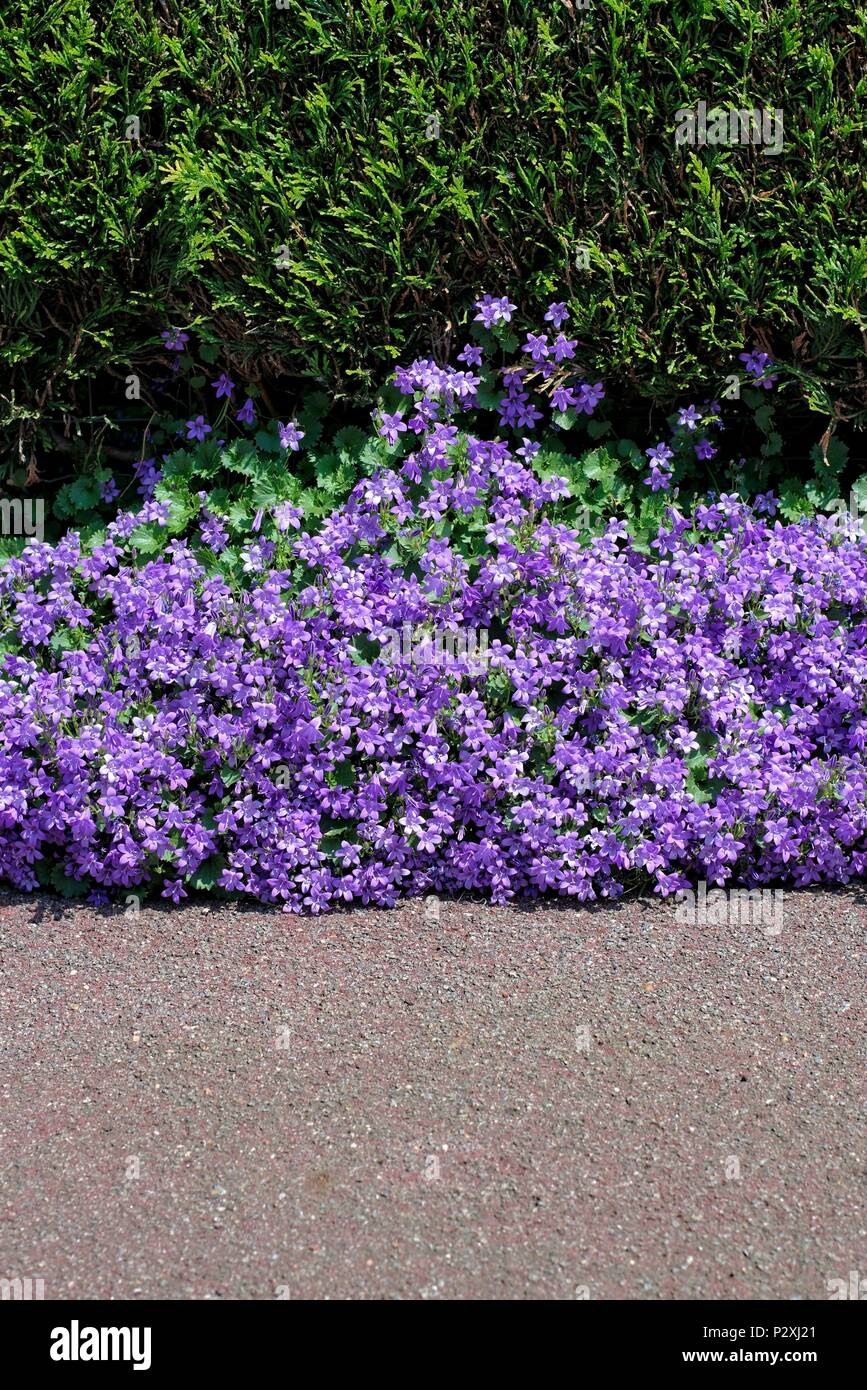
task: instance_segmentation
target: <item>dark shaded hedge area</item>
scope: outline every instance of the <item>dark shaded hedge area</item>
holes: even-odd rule
[[[864,286],[867,263],[864,120],[867,19],[859,4],[596,0],[588,11],[572,0],[442,0],[246,3],[235,0],[105,0],[4,4],[0,26],[0,118],[4,161],[0,202],[0,411],[13,458],[22,461],[61,428],[63,415],[94,423],[123,400],[124,375],[162,371],[159,332],[168,325],[195,330],[237,377],[275,391],[314,382],[350,407],[367,405],[396,360],[459,346],[472,297],[481,290],[505,294],[533,316],[552,298],[567,300],[584,366],[632,401],[665,406],[718,378],[745,345],[763,347],[798,374],[803,405],[839,421],[867,419]],[[703,100],[710,106],[780,108],[786,140],[778,157],[754,147],[676,145],[675,112]],[[140,140],[127,139],[130,115],[140,120]]]

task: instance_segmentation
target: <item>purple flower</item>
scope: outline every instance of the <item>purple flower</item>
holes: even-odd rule
[[[569,318],[569,313],[564,302],[550,304],[544,316],[544,320],[553,324],[554,328],[559,330],[564,322]]]
[[[678,416],[678,424],[690,431],[694,431],[696,427],[701,421],[701,416],[694,405],[689,405],[688,407],[680,409]]]
[[[228,533],[221,521],[208,513],[200,523],[200,534],[203,543],[215,553],[220,554],[228,544],[229,538]]]
[[[773,516],[777,512],[779,505],[778,501],[772,493],[766,493],[757,495],[753,504],[757,513]]]
[[[480,321],[488,329],[501,322],[509,322],[516,306],[510,303],[506,297],[494,298],[487,294],[477,301],[475,306],[479,311],[475,317],[475,321]]]
[[[778,379],[778,375],[770,374],[775,364],[767,353],[759,351],[739,354],[739,359],[745,364],[745,368],[752,378],[752,384],[759,386],[766,390],[771,389]]]
[[[187,436],[187,440],[191,441],[195,440],[201,442],[205,439],[206,435],[212,432],[212,427],[206,423],[203,416],[200,415],[186,422]]]
[[[636,881],[666,897],[681,892],[698,928],[716,930],[702,891],[689,887],[844,880],[867,869],[867,633],[859,620],[867,600],[867,551],[856,539],[830,535],[812,522],[784,524],[730,496],[715,498],[684,517],[671,508],[649,554],[633,545],[622,522],[587,540],[553,519],[563,480],[540,481],[526,463],[538,446],[527,438],[520,453],[467,432],[458,452],[450,428],[437,421],[417,445],[424,465],[415,483],[402,464],[373,473],[315,532],[293,530],[290,566],[275,573],[273,544],[259,537],[242,550],[240,589],[177,536],[145,563],[126,542],[139,524],[165,515],[164,505],[119,520],[90,552],[73,532],[56,546],[36,546],[0,566],[0,614],[13,647],[0,660],[0,874],[17,889],[35,889],[34,852],[97,891],[123,895],[133,884],[179,901],[204,868],[217,864],[221,887],[295,912],[318,913],[352,901],[390,905],[407,892],[486,892],[499,902],[549,891],[581,901],[615,897]],[[463,505],[485,517],[486,548],[465,550],[452,533],[417,544],[432,496],[443,519],[459,518]],[[75,623],[86,642],[80,650],[55,651],[51,634]],[[646,452],[656,466],[671,463],[672,451],[663,443]],[[392,553],[415,545],[418,564],[409,572]],[[507,710],[490,684],[510,691]],[[220,524],[205,514],[202,535]]]
[[[676,918],[702,930],[724,930],[711,899],[744,916],[753,906],[710,891],[814,882],[845,882],[867,871],[867,549],[853,528],[832,528],[815,518],[787,522],[770,494],[748,506],[733,492],[690,503],[667,498],[656,534],[634,540],[624,519],[566,525],[558,501],[571,495],[568,480],[552,472],[526,425],[551,390],[525,360],[504,374],[501,413],[522,444],[474,431],[474,362],[462,372],[421,359],[394,373],[417,422],[405,456],[363,473],[344,502],[338,491],[324,516],[284,501],[272,509],[278,541],[257,498],[230,509],[234,534],[253,510],[255,534],[229,550],[227,529],[203,489],[189,536],[175,534],[170,503],[149,498],[89,540],[72,530],[55,544],[35,541],[0,563],[0,879],[22,892],[56,872],[120,901],[131,889],[178,900],[201,880],[295,913],[321,913],[354,902],[390,907],[406,894],[487,893],[498,903],[550,893],[580,901],[618,898],[627,888],[681,896]],[[675,453],[662,442],[647,450],[654,490],[670,490]],[[603,388],[585,383],[569,389],[591,410]],[[143,494],[160,475],[150,458],[136,469]],[[398,439],[400,414],[384,417]]]
[[[300,446],[300,442],[304,437],[304,432],[299,429],[297,422],[294,418],[287,424],[279,424],[279,441],[282,448],[294,451],[298,451]]]
[[[695,448],[696,457],[700,460],[705,461],[711,459],[717,453],[717,449],[706,439],[696,441]]]
[[[650,459],[651,463],[659,467],[666,467],[674,455],[665,443],[660,443],[645,450],[646,456]]]
[[[552,404],[557,411],[564,411],[570,407],[574,407],[577,403],[577,399],[573,392],[570,388],[563,386],[557,386],[551,394],[551,398]]]
[[[398,411],[392,414],[380,412],[378,434],[385,439],[390,446],[395,444],[400,433],[407,431],[407,426]]]
[[[671,462],[674,453],[663,442],[659,444],[644,451],[651,462],[651,473],[644,481],[645,485],[649,485],[653,492],[669,489],[671,482]]]
[[[183,352],[185,346],[189,340],[189,334],[170,329],[162,331],[161,336],[163,340],[165,348],[170,351]]]
[[[560,333],[555,340],[553,346],[553,351],[554,357],[557,363],[567,359],[573,359],[575,355],[575,349],[577,345],[577,340],[567,339],[564,334]]]
[[[534,362],[540,362],[549,355],[549,347],[546,335],[534,335],[528,332],[526,341],[523,350],[531,356]]]
[[[591,416],[597,404],[605,397],[604,387],[600,381],[592,385],[583,382],[579,388],[577,410]]]
[[[482,350],[479,346],[469,343],[467,343],[458,355],[458,361],[464,362],[469,366],[480,366],[482,362]]]
[[[235,385],[224,371],[220,375],[212,384],[217,398],[226,397],[231,397]]]
[[[134,467],[138,484],[137,491],[145,500],[149,500],[153,495],[154,490],[162,475],[157,466],[154,457],[137,462]]]
[[[278,505],[274,510],[274,519],[278,530],[284,532],[291,527],[298,529],[303,518],[302,510],[287,501]]]
[[[253,401],[248,395],[243,405],[236,413],[236,421],[247,426],[253,426],[256,422],[256,414]]]

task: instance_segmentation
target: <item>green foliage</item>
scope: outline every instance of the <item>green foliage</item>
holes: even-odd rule
[[[762,346],[791,368],[805,402],[833,419],[866,417],[864,296],[867,242],[863,163],[865,39],[863,10],[841,0],[724,0],[665,7],[651,0],[599,0],[587,11],[566,0],[395,0],[286,0],[281,8],[264,0],[164,0],[144,7],[133,0],[19,0],[0,14],[0,126],[5,168],[0,194],[0,415],[16,459],[27,465],[37,421],[57,435],[64,413],[93,422],[122,402],[126,373],[164,374],[169,360],[157,336],[168,325],[198,329],[205,365],[218,359],[237,378],[271,389],[282,380],[319,384],[336,400],[369,403],[395,360],[460,347],[475,292],[506,293],[531,320],[550,298],[567,298],[586,371],[667,407],[727,370],[743,346]],[[756,147],[675,145],[675,112],[698,103],[784,110],[786,144],[776,157]],[[130,115],[140,121],[140,141],[125,138]]]
[[[705,403],[690,430],[674,411],[657,434],[636,440],[616,432],[612,421],[565,412],[537,437],[531,463],[540,479],[560,478],[568,485],[550,515],[587,539],[615,519],[625,524],[639,550],[648,551],[671,501],[687,512],[706,498],[709,483],[715,493],[738,493],[744,500],[771,489],[779,495],[781,513],[788,521],[822,512],[867,515],[867,473],[859,476],[857,459],[850,461],[848,446],[829,429],[812,450],[809,468],[801,479],[787,475],[778,449],[777,416],[782,404],[780,393],[744,388],[732,401]],[[391,446],[371,427],[344,426],[335,431],[328,419],[326,395],[317,391],[302,401],[297,417],[305,432],[299,453],[283,447],[275,420],[244,428],[234,421],[235,406],[223,401],[211,431],[202,442],[183,440],[183,420],[166,415],[147,430],[148,451],[161,462],[153,498],[167,508],[164,522],[142,522],[132,534],[131,545],[144,562],[180,536],[204,545],[198,528],[213,517],[227,536],[211,567],[239,579],[244,546],[258,539],[277,540],[282,564],[296,524],[288,521],[288,536],[276,527],[273,513],[287,502],[298,511],[297,524],[312,531],[345,502],[358,481],[381,467],[397,466],[419,443],[410,431]],[[56,541],[71,527],[90,545],[101,544],[118,509],[137,511],[140,503],[135,475],[116,473],[91,459],[85,471],[58,489],[46,512],[45,538]],[[432,535],[445,536],[468,558],[486,551],[488,516],[478,511],[445,521],[432,520],[411,545],[405,536],[385,554],[391,563],[412,568]],[[648,487],[648,438],[659,442],[662,434],[671,452],[671,488],[653,492]],[[481,439],[503,435],[493,404],[500,393],[481,386],[479,396],[490,395],[489,409],[475,409],[469,428]],[[737,457],[728,440],[738,426],[758,441],[749,457]],[[21,551],[27,536],[0,539],[0,560]],[[450,448],[455,464],[466,463],[467,436],[461,431]],[[698,461],[697,442],[715,442],[712,462]],[[392,387],[381,393],[388,408],[397,405],[397,392]],[[426,488],[444,474],[436,470],[423,476]],[[395,522],[387,508],[381,520],[387,531]],[[493,369],[481,367],[482,381],[494,381]],[[106,483],[114,492],[101,498]],[[476,338],[488,336],[474,327]]]
[[[269,566],[297,568],[290,546],[299,529],[279,529],[274,515],[287,502],[299,511],[298,527],[313,532],[345,501],[360,478],[387,462],[397,466],[414,445],[404,440],[390,448],[377,436],[352,427],[321,437],[319,446],[288,458],[285,451],[274,453],[269,430],[260,430],[255,441],[241,438],[221,447],[211,440],[177,449],[166,457],[154,497],[169,507],[168,523],[147,522],[134,529],[129,542],[144,563],[181,535],[201,554],[209,570],[243,586],[250,571],[243,561],[249,547],[263,540],[276,546]],[[566,480],[562,498],[549,506],[550,520],[572,527],[586,543],[615,520],[628,531],[637,550],[651,555],[651,544],[672,504],[686,517],[709,499],[702,471],[694,456],[694,435],[677,425],[673,414],[668,437],[672,451],[672,488],[653,492],[647,486],[649,464],[643,448],[627,437],[564,450],[564,436],[550,432],[543,437],[531,465],[539,478]],[[854,481],[845,500],[842,478],[849,462],[846,446],[833,439],[814,451],[814,474],[805,482],[790,480],[779,489],[780,515],[790,521],[823,513],[841,519],[847,510],[855,520],[867,517],[867,472]],[[451,546],[472,564],[490,549],[486,534],[491,519],[483,507],[442,520],[432,516],[409,540],[391,508],[383,503],[379,519],[385,533],[396,538],[384,551],[386,561],[419,578],[418,561],[432,538],[448,537]],[[766,461],[759,458],[720,468],[716,491],[751,499],[765,476]],[[226,539],[213,551],[202,524],[216,518]],[[466,435],[459,435],[449,450],[457,466],[466,463]],[[358,661],[364,663],[378,646],[357,638]],[[423,472],[418,487],[429,492],[442,471]],[[91,544],[102,539],[102,530],[84,530]],[[306,418],[309,424],[321,403],[315,402]],[[766,418],[769,430],[773,422],[773,411]]]

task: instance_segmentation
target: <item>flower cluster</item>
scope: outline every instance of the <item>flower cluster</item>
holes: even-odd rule
[[[588,544],[555,517],[568,483],[534,473],[533,452],[460,432],[438,409],[473,397],[470,360],[465,374],[418,362],[405,372],[418,446],[403,459],[364,478],[316,533],[301,527],[301,511],[284,503],[277,518],[259,512],[238,579],[222,574],[214,554],[226,541],[202,494],[196,528],[145,562],[133,547],[137,528],[167,523],[168,505],[151,499],[137,515],[122,513],[89,551],[72,532],[55,547],[35,540],[0,573],[0,876],[23,890],[63,878],[121,893],[145,884],[176,900],[192,885],[246,894],[299,913],[352,901],[390,905],[407,893],[481,890],[500,900],[550,891],[580,899],[614,896],[644,882],[666,895],[699,878],[712,884],[843,881],[867,868],[867,548],[859,536],[817,520],[782,524],[771,496],[750,505],[724,495],[683,516],[673,505],[647,554],[616,520]],[[407,623],[415,632],[471,629],[488,634],[484,670],[463,660],[390,662],[384,644]],[[667,461],[658,448],[651,467],[664,474]]]
[[[505,394],[497,401],[500,427],[515,431],[532,430],[542,421],[556,424],[556,413],[592,414],[606,393],[601,382],[590,384],[577,377],[574,370],[563,366],[574,358],[578,341],[559,331],[552,343],[547,333],[528,333],[521,348],[522,362],[501,368],[499,375]],[[400,411],[378,413],[379,434],[392,444],[409,429],[421,435],[435,422],[444,423],[460,411],[474,410],[480,403],[478,392],[486,379],[471,369],[483,368],[484,350],[478,345],[467,342],[457,358],[466,368],[441,367],[429,360],[417,359],[409,367],[397,369],[393,380],[402,396],[412,399],[414,412],[407,422]],[[488,329],[508,321],[517,306],[485,294],[477,303],[475,320]],[[564,304],[554,303],[549,306],[544,318],[558,331],[569,316]],[[545,411],[539,408],[540,402],[549,408]]]
[[[768,353],[755,350],[751,352],[739,354],[739,359],[744,363],[746,371],[749,373],[752,385],[761,387],[769,391],[779,378],[773,371],[774,364]]]

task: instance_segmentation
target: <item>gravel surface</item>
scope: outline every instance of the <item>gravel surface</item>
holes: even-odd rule
[[[510,907],[443,899],[438,912],[418,899],[395,911],[361,910],[300,922],[274,910],[200,904],[144,909],[138,915],[0,893],[0,1277],[44,1278],[46,1298],[449,1298],[826,1299],[828,1280],[867,1270],[864,1207],[863,989],[859,967],[867,898],[859,890],[785,894],[779,935],[751,923],[697,927],[677,923],[673,904],[639,901],[606,908]]]

